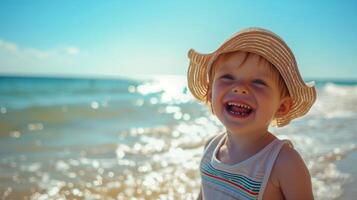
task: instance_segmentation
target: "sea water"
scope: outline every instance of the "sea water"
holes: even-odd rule
[[[196,199],[200,187],[199,164],[207,138],[223,130],[223,126],[210,113],[206,107],[194,100],[187,88],[185,77],[175,76],[159,76],[148,78],[92,79],[30,77],[0,77],[0,198],[6,199]],[[317,101],[305,117],[293,121],[289,126],[282,128],[270,128],[278,137],[291,140],[306,162],[312,177],[313,188],[316,199],[336,199],[343,194],[344,185],[350,181],[352,175],[337,168],[336,163],[357,150],[357,81],[322,80],[316,82],[318,93]]]

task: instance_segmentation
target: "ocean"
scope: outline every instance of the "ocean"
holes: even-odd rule
[[[195,101],[187,89],[185,77],[179,76],[158,76],[147,78],[92,79],[31,77],[19,77],[1,76],[0,81],[0,197],[6,199],[196,199],[200,185],[200,178],[198,168],[204,145],[207,138],[223,130],[218,120],[212,116],[206,106]],[[290,139],[305,161],[311,174],[315,198],[323,200],[344,199],[357,195],[355,188],[356,184],[357,144],[357,81],[329,80],[317,80],[318,99],[310,111],[305,117],[295,120],[285,128],[270,128],[279,138]]]

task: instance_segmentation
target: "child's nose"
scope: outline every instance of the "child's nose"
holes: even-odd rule
[[[240,94],[245,94],[243,95],[249,94],[249,91],[247,87],[242,85],[238,85],[234,87],[233,87],[232,91],[235,93]]]

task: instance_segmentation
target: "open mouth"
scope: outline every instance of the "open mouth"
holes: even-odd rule
[[[234,117],[245,118],[249,116],[253,111],[253,108],[250,106],[246,104],[234,102],[227,102],[225,105],[225,109],[227,110],[229,114],[233,115]]]

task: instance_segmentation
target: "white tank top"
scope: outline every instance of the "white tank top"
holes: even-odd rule
[[[291,141],[276,139],[267,145],[257,153],[245,160],[236,164],[231,165],[225,164],[218,160],[216,156],[219,149],[226,138],[226,133],[218,135],[214,138],[211,141],[207,146],[200,164],[200,169],[202,181],[202,196],[204,200],[216,200],[220,199],[229,200],[237,199],[242,200],[250,200],[257,199],[261,200],[274,163],[282,147],[286,142],[292,146]]]

